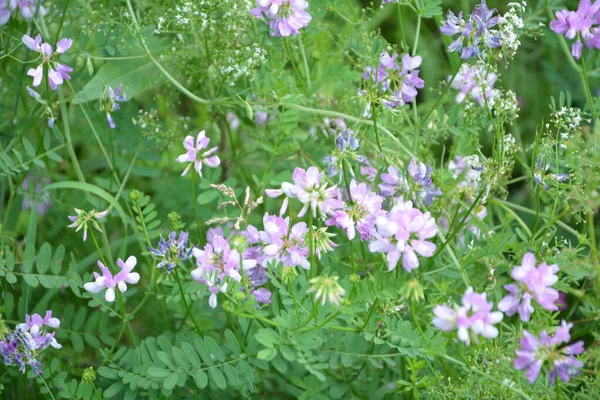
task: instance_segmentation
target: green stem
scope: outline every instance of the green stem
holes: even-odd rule
[[[282,38],[286,52],[295,72],[297,78],[304,90],[307,96],[309,92],[300,73],[299,69],[293,56],[288,42],[286,38]]]
[[[305,73],[306,83],[309,90],[310,90],[312,85],[311,82],[310,70],[305,52],[305,49],[303,43],[302,36],[301,34],[297,36],[298,38],[300,50],[302,58],[305,71]]]
[[[452,84],[456,78],[462,66],[463,60],[461,62],[444,89],[434,104],[422,120],[421,124],[422,128],[428,121],[431,115],[437,108],[444,99]]]
[[[183,289],[179,275],[179,274],[177,266],[174,271],[175,271],[175,277],[181,294],[182,300],[189,316],[198,333],[201,337],[203,336],[203,332],[202,331],[199,327],[195,319],[188,303],[185,297],[185,293]]]
[[[414,40],[412,56],[414,57],[416,55],[419,42],[421,25],[421,16],[422,15],[418,14],[417,19],[417,23],[415,35],[415,40]]]
[[[48,393],[50,397],[52,400],[56,400],[52,393],[43,376],[39,376],[39,379],[41,379],[44,385],[48,391]]]
[[[193,170],[192,173],[192,181],[191,179],[192,185],[192,201],[194,217],[198,231],[201,231],[201,226],[200,221],[198,216],[197,207],[196,186],[196,177],[195,170]]]
[[[373,106],[371,115],[373,124],[373,127],[379,152],[381,153],[381,155],[386,163],[387,166],[387,163],[386,158],[384,153],[382,144],[377,123],[377,107]]]

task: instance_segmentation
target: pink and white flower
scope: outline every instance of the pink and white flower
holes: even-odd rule
[[[98,266],[103,274],[101,275],[94,271],[94,276],[95,280],[84,285],[85,290],[92,293],[98,293],[106,289],[105,300],[108,302],[114,302],[115,298],[115,288],[117,288],[123,293],[125,293],[127,289],[127,284],[137,284],[140,278],[138,273],[131,272],[137,263],[136,257],[130,256],[125,262],[121,259],[118,259],[117,264],[120,268],[120,271],[114,276],[108,268],[99,259]]]
[[[185,169],[182,174],[183,177],[188,173],[192,165],[201,178],[202,176],[202,167],[204,163],[211,168],[215,168],[220,165],[220,158],[216,155],[211,155],[218,150],[217,146],[210,148],[212,149],[205,150],[208,146],[211,140],[205,136],[205,131],[201,131],[197,136],[195,140],[193,136],[189,135],[183,140],[183,145],[187,152],[179,156],[176,160],[180,163],[190,163]]]
[[[52,90],[56,90],[58,86],[63,84],[65,80],[71,80],[69,73],[74,70],[67,65],[54,61],[53,54],[63,54],[71,47],[73,40],[67,38],[63,38],[56,43],[56,51],[54,51],[51,45],[47,43],[42,43],[42,37],[38,34],[34,39],[27,35],[23,35],[22,40],[25,45],[30,49],[39,53],[42,58],[42,63],[36,68],[32,68],[28,70],[27,75],[33,77],[33,86],[36,87],[40,85],[44,76],[44,65],[47,65],[48,75],[48,84]]]

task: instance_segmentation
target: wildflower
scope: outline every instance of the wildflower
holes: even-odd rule
[[[493,87],[498,78],[497,74],[492,72],[488,72],[485,64],[479,63],[474,65],[464,64],[461,67],[456,77],[452,83],[451,87],[458,90],[456,97],[456,103],[462,104],[468,96],[480,107],[494,104],[493,99],[501,92]],[[448,77],[449,82],[452,77]]]
[[[42,192],[42,185],[50,184],[50,180],[46,178],[42,179],[27,176],[22,183],[22,188],[24,192],[23,196],[22,205],[22,210],[32,209],[35,205],[38,215],[42,216],[51,208],[52,204],[50,200],[50,194],[47,190]]]
[[[258,236],[261,242],[265,262],[275,261],[277,263],[281,262],[286,267],[295,266],[299,266],[305,269],[310,269],[310,264],[307,258],[309,255],[309,248],[305,241],[308,230],[306,223],[300,222],[290,227],[290,217],[283,218],[265,213],[263,220],[264,231],[258,232]]]
[[[127,283],[132,284],[137,284],[140,278],[140,274],[131,272],[137,263],[136,257],[130,255],[124,263],[120,258],[117,260],[117,264],[120,268],[120,270],[117,274],[113,276],[110,270],[99,260],[97,263],[103,275],[101,275],[94,271],[94,282],[84,284],[84,289],[89,292],[96,293],[106,289],[105,296],[105,300],[108,302],[114,302],[115,298],[115,288],[117,288],[123,293],[125,293],[127,289]]]
[[[37,314],[26,316],[26,323],[18,324],[14,330],[0,336],[0,354],[6,366],[18,366],[20,372],[25,373],[27,366],[31,368],[34,374],[38,376],[42,373],[41,364],[37,359],[38,355],[44,350],[50,346],[57,349],[63,347],[54,339],[55,333],[47,333],[45,327],[56,328],[60,327],[60,322],[57,318],[53,318],[51,311],[47,311],[44,318]]]
[[[27,19],[31,19],[35,13],[36,9],[36,4],[35,0],[0,0],[0,27],[6,24],[10,18],[12,12],[18,8],[23,18]],[[40,4],[39,9],[39,14],[44,17],[47,13],[47,8]],[[40,3],[43,1],[41,0],[38,2]]]
[[[484,169],[477,155],[472,155],[470,156],[456,156],[453,160],[449,161],[448,168],[449,171],[453,172],[454,178],[456,179],[460,178],[461,180],[458,186],[459,188],[468,187],[477,187],[481,179],[481,176]]]
[[[547,362],[549,384],[553,385],[557,376],[564,382],[568,382],[571,378],[577,374],[584,364],[574,356],[584,353],[583,341],[579,341],[572,344],[559,348],[561,344],[570,342],[570,335],[569,331],[573,324],[562,321],[551,338],[545,330],[541,332],[539,339],[527,331],[523,331],[523,338],[520,339],[521,348],[515,352],[517,356],[514,360],[514,367],[518,370],[526,370],[526,374],[530,383],[534,382],[542,368]]]
[[[380,175],[382,182],[379,186],[381,196],[386,197],[395,197],[400,194],[408,192],[409,188],[408,183],[405,176],[394,166],[390,165],[387,172]]]
[[[578,7],[577,11],[561,10],[556,12],[556,20],[550,22],[550,26],[551,30],[560,35],[564,35],[566,38],[571,40],[576,38],[576,41],[572,44],[571,51],[573,57],[578,60],[581,56],[583,45],[582,40],[584,41],[587,48],[600,48],[600,40],[598,28],[593,26],[598,22],[598,13],[600,9],[600,1],[596,1],[592,4],[591,0],[581,0]]]
[[[534,170],[534,180],[537,184],[541,186],[547,191],[550,189],[549,185],[544,181],[549,179],[559,183],[566,182],[569,178],[570,174],[561,174],[547,173],[550,167],[551,166],[542,160],[538,160],[538,161]]]
[[[342,297],[346,292],[338,282],[338,276],[320,276],[308,280],[311,286],[307,291],[307,293],[315,293],[315,302],[320,300],[322,307],[328,302],[338,307]]]
[[[40,53],[42,58],[42,63],[36,68],[29,69],[27,75],[33,76],[33,87],[39,86],[44,75],[44,65],[47,65],[48,75],[48,84],[52,90],[56,90],[59,85],[63,84],[64,80],[71,80],[69,73],[74,70],[70,67],[53,60],[53,49],[51,45],[47,43],[42,43],[42,37],[38,34],[34,39],[27,35],[23,35],[22,40],[25,45],[32,50]],[[67,38],[63,38],[56,43],[56,54],[64,54],[71,46],[73,41]]]
[[[69,228],[76,228],[76,233],[83,228],[84,231],[83,236],[83,241],[86,241],[87,235],[88,223],[92,225],[93,228],[100,232],[103,232],[98,224],[98,221],[106,216],[109,210],[98,212],[94,209],[88,212],[75,208],[76,216],[68,216],[72,223],[73,224],[68,225]]]
[[[231,278],[235,281],[241,281],[240,271],[253,269],[257,264],[257,260],[243,259],[237,250],[231,248],[228,242],[221,235],[215,235],[211,243],[207,243],[203,249],[194,248],[192,252],[196,260],[197,268],[190,273],[194,280],[207,286],[211,294],[209,298],[209,305],[214,309],[217,305],[217,293],[227,291],[227,278]]]
[[[511,276],[517,283],[506,285],[505,289],[510,293],[498,303],[498,308],[509,316],[511,316],[518,312],[522,321],[527,322],[534,311],[531,301],[534,300],[545,309],[552,311],[557,311],[558,307],[555,303],[559,297],[559,292],[551,287],[558,281],[557,273],[560,268],[556,265],[549,265],[542,263],[536,268],[536,260],[534,254],[530,253],[526,253],[523,257],[521,266],[515,267],[511,272]]]
[[[294,183],[284,182],[281,185],[281,189],[268,189],[264,192],[271,198],[278,197],[284,194],[289,198],[297,198],[304,206],[298,214],[299,217],[304,216],[310,207],[315,218],[317,215],[317,211],[323,216],[327,215],[331,205],[330,200],[336,196],[337,190],[335,186],[328,188],[326,180],[324,183],[324,176],[316,167],[312,166],[305,170],[302,168],[297,167],[292,176]]]
[[[475,7],[470,17],[466,22],[460,12],[457,17],[452,11],[448,11],[448,15],[446,20],[440,30],[442,34],[449,36],[458,36],[448,47],[449,52],[460,52],[463,59],[468,59],[475,55],[481,56],[484,48],[496,48],[501,46],[501,42],[500,38],[494,35],[490,28],[494,27],[498,22],[498,17],[493,15],[497,10],[488,8],[485,0],[482,0],[480,4]]]
[[[435,186],[431,177],[432,170],[430,166],[420,162],[413,158],[410,162],[407,170],[410,181],[394,166],[390,165],[387,173],[381,173],[382,182],[379,186],[382,197],[395,197],[406,194],[410,194],[413,199],[421,201],[427,206],[431,205],[434,199],[442,194],[440,188]]]
[[[258,18],[266,17],[268,20],[272,36],[281,37],[295,36],[299,34],[299,30],[307,26],[312,17],[306,10],[310,4],[304,0],[256,0],[258,6],[250,11],[252,15]]]
[[[498,335],[498,330],[494,325],[498,323],[502,320],[503,314],[497,311],[492,312],[493,306],[493,302],[487,302],[485,293],[475,293],[470,286],[463,295],[461,306],[456,305],[452,308],[446,305],[439,305],[434,308],[435,317],[433,321],[434,326],[444,331],[450,331],[457,330],[459,339],[469,345],[473,339],[477,344],[477,334],[487,338],[496,338]]]
[[[163,259],[159,263],[156,268],[162,269],[166,266],[166,271],[169,275],[175,267],[178,261],[183,261],[189,259],[192,254],[193,247],[188,247],[188,232],[180,232],[178,240],[176,239],[177,233],[175,232],[171,232],[167,241],[162,236],[160,239],[157,248],[148,247],[150,252],[153,256]]]
[[[183,142],[184,147],[187,151],[187,152],[179,156],[176,160],[181,163],[189,162],[190,163],[183,172],[182,176],[186,175],[190,169],[192,165],[201,178],[202,176],[202,167],[203,163],[212,168],[215,168],[220,165],[220,158],[216,155],[211,155],[217,151],[218,147],[216,146],[208,150],[205,150],[208,146],[210,139],[205,136],[205,131],[201,131],[197,136],[195,143],[194,142],[194,136],[186,136]]]
[[[380,103],[390,109],[393,109],[415,101],[419,89],[424,87],[424,82],[419,76],[419,70],[417,69],[421,64],[423,58],[419,56],[413,57],[407,54],[403,54],[401,64],[397,64],[398,53],[391,56],[386,52],[382,52],[380,56],[378,67],[366,67],[361,77],[368,83],[372,91],[360,90],[358,95],[367,96],[368,100],[367,108],[363,114],[366,117],[370,116],[370,111],[371,103]]]
[[[437,235],[437,227],[435,221],[428,212],[424,213],[413,207],[411,201],[401,201],[392,208],[387,216],[381,216],[376,218],[376,240],[370,243],[369,248],[371,252],[377,252],[386,253],[388,264],[388,270],[394,270],[401,257],[404,269],[408,272],[419,267],[419,261],[417,253],[423,257],[431,257],[436,249],[436,245],[426,240]]]
[[[113,111],[116,111],[120,109],[120,105],[118,103],[122,102],[126,100],[126,95],[122,91],[122,85],[118,85],[114,90],[107,84],[105,84],[104,91],[100,100],[100,109],[106,112],[106,117],[110,128],[113,129],[115,128],[115,124],[113,119],[110,113]]]
[[[316,254],[318,259],[321,259],[322,253],[330,252],[334,250],[337,245],[330,239],[336,235],[327,231],[327,227],[322,227],[317,229],[313,227],[313,241],[315,254]]]
[[[268,278],[266,275],[266,269],[259,265],[249,271],[247,275],[249,286],[249,293],[254,297],[256,301],[263,304],[267,304],[271,303],[271,297],[272,293],[268,289],[259,287],[268,282]]]
[[[348,191],[349,197],[346,203],[342,202],[343,206],[334,210],[330,211],[331,218],[325,222],[329,226],[335,226],[345,230],[349,239],[353,240],[358,229],[360,241],[367,241],[375,234],[375,221],[377,217],[386,215],[382,208],[382,204],[383,200],[381,196],[377,195],[371,191],[366,183],[357,184],[355,180],[351,180]],[[341,193],[340,192],[339,199],[341,203]]]

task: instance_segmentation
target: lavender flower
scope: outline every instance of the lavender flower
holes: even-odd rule
[[[105,295],[105,300],[108,302],[114,302],[115,298],[115,288],[117,288],[123,293],[125,293],[127,289],[127,283],[132,284],[137,284],[140,278],[140,274],[131,272],[137,263],[136,257],[130,255],[124,263],[120,257],[117,261],[117,265],[120,267],[120,271],[114,276],[108,268],[99,260],[97,263],[102,273],[102,276],[96,272],[93,273],[95,280],[92,282],[84,284],[84,289],[89,292],[96,293],[106,290]]]
[[[122,102],[126,100],[126,95],[122,91],[122,85],[118,85],[113,91],[112,87],[107,84],[105,84],[104,92],[100,100],[100,109],[106,112],[106,117],[110,128],[113,129],[115,128],[115,124],[111,114],[112,111],[116,111],[120,109],[120,105],[118,103]]]
[[[423,257],[431,257],[436,249],[436,245],[426,240],[434,237],[437,233],[437,227],[435,221],[428,212],[424,213],[413,207],[411,201],[401,201],[392,208],[387,216],[381,216],[376,218],[376,240],[369,245],[370,252],[386,253],[388,264],[388,271],[396,268],[398,262],[402,257],[402,264],[407,273],[420,266],[417,254]]]
[[[562,321],[561,326],[556,329],[555,334],[551,337],[545,330],[541,332],[539,339],[527,331],[523,331],[523,337],[520,341],[521,348],[515,352],[517,356],[514,360],[514,367],[518,370],[526,370],[526,374],[530,383],[534,382],[545,364],[549,370],[548,375],[548,380],[551,386],[558,376],[563,382],[568,382],[571,378],[577,374],[584,364],[574,356],[584,353],[583,341],[579,341],[572,344],[558,348],[561,344],[570,342],[570,335],[569,331],[573,324]]]
[[[49,178],[38,179],[28,176],[23,180],[22,185],[23,192],[22,210],[31,209],[35,206],[39,216],[43,216],[51,207],[52,203],[50,200],[50,194],[47,190],[42,192],[42,186],[48,185],[50,182]]]
[[[593,26],[600,21],[598,14],[600,7],[600,1],[596,1],[592,4],[591,0],[581,0],[578,7],[577,11],[562,10],[556,12],[556,20],[550,22],[550,26],[551,30],[560,35],[564,35],[567,39],[577,39],[572,45],[571,50],[572,56],[576,59],[580,58],[583,47],[582,38],[588,49],[595,48],[600,49],[600,32],[598,28]]]
[[[360,241],[369,241],[376,232],[375,221],[377,217],[386,215],[382,207],[383,199],[371,191],[366,183],[357,184],[355,180],[351,180],[349,187],[349,198],[345,204],[342,200],[341,192],[339,197],[342,207],[330,211],[331,218],[325,222],[327,226],[335,226],[345,230],[349,239],[353,240],[358,229]]]
[[[190,273],[194,280],[207,286],[211,294],[209,298],[209,304],[212,308],[216,308],[217,304],[217,294],[219,291],[223,292],[227,290],[227,278],[232,279],[238,283],[241,279],[240,271],[253,269],[257,264],[256,260],[247,259],[243,259],[240,254],[236,249],[232,249],[229,243],[221,236],[215,235],[211,243],[207,243],[203,249],[194,248],[192,251],[196,260],[197,268]]]
[[[433,200],[441,195],[442,193],[439,187],[435,186],[431,177],[432,170],[430,166],[420,162],[413,158],[410,162],[407,170],[410,181],[394,166],[390,165],[387,173],[382,173],[381,178],[382,182],[379,186],[380,190],[380,194],[384,197],[395,197],[408,194],[416,201],[417,200],[428,206],[432,204]]]
[[[477,336],[480,335],[486,338],[496,338],[498,335],[498,330],[494,325],[500,322],[504,315],[499,311],[493,312],[493,302],[487,302],[485,293],[475,293],[470,286],[463,295],[461,306],[456,305],[452,308],[446,305],[439,305],[434,308],[435,317],[432,324],[443,331],[450,331],[457,330],[459,339],[469,345],[473,339],[477,344]]]
[[[498,74],[491,72],[487,72],[485,64],[477,64],[473,65],[463,64],[451,85],[452,88],[458,90],[456,97],[456,103],[461,104],[470,96],[473,101],[480,107],[484,107],[488,103],[492,103],[492,100],[501,92],[493,87],[498,78]],[[448,77],[449,82],[452,77]]]
[[[295,36],[299,34],[299,30],[307,26],[312,17],[306,10],[310,4],[304,0],[256,0],[258,6],[250,11],[252,15],[258,18],[267,18],[271,30],[270,35],[278,37],[282,37]]]
[[[76,216],[68,216],[68,218],[73,223],[67,226],[70,228],[76,228],[76,233],[83,228],[83,241],[85,242],[87,238],[88,223],[95,229],[100,232],[102,231],[97,221],[107,216],[108,210],[98,212],[94,209],[88,212],[75,208]]]
[[[33,86],[36,87],[41,84],[44,73],[44,64],[48,71],[48,84],[52,90],[56,90],[59,85],[63,84],[64,80],[71,80],[69,73],[74,70],[65,64],[61,64],[53,60],[53,54],[63,54],[71,47],[73,40],[66,38],[59,40],[56,45],[56,52],[54,53],[51,45],[47,43],[42,43],[42,37],[38,34],[35,39],[27,35],[23,35],[22,40],[25,45],[32,50],[40,53],[43,62],[36,68],[29,69],[27,75],[33,76]]]
[[[202,167],[203,163],[212,168],[215,168],[220,165],[220,158],[216,155],[211,155],[217,151],[218,147],[216,146],[208,150],[205,150],[208,146],[211,140],[205,136],[205,131],[201,131],[194,142],[194,136],[186,136],[183,142],[184,148],[188,151],[180,156],[175,160],[180,163],[190,163],[185,169],[182,174],[182,176],[186,175],[192,166],[192,165],[201,178],[202,176]]]
[[[521,266],[514,268],[511,272],[511,276],[517,283],[506,285],[505,288],[510,294],[502,299],[498,304],[498,308],[509,316],[511,316],[518,312],[521,320],[525,322],[529,321],[534,309],[531,303],[533,299],[542,307],[550,311],[558,311],[557,305],[555,304],[559,297],[558,291],[550,287],[558,281],[557,273],[560,268],[556,265],[549,266],[545,263],[541,263],[536,269],[536,260],[534,254],[530,253],[526,253],[523,257]]]
[[[305,269],[310,269],[310,264],[307,258],[309,254],[309,249],[304,241],[308,231],[307,223],[301,222],[291,226],[289,217],[283,218],[279,216],[271,215],[265,213],[263,220],[264,231],[258,232],[258,236],[261,242],[263,252],[265,257],[263,262],[267,263],[271,261],[280,262],[286,267],[299,266]]]
[[[258,303],[267,304],[271,303],[271,297],[272,293],[268,289],[259,287],[263,285],[268,281],[268,277],[266,275],[266,269],[259,265],[255,266],[257,267],[251,269],[247,274],[248,281],[250,286],[249,289],[249,293],[252,294],[255,299]]]
[[[297,167],[292,176],[294,183],[285,182],[281,184],[281,189],[268,189],[264,192],[271,198],[278,197],[284,194],[289,198],[297,198],[304,206],[298,214],[299,217],[304,216],[310,207],[314,216],[317,217],[317,211],[321,216],[326,216],[331,206],[330,200],[336,196],[337,190],[335,186],[327,188],[327,182],[324,182],[324,176],[316,167],[312,166],[305,170],[302,168]]]
[[[31,19],[35,13],[36,9],[36,4],[35,0],[0,0],[0,27],[6,24],[10,18],[12,12],[18,8],[23,18],[27,19]],[[47,13],[47,9],[41,4],[39,8],[39,14],[44,17]],[[39,0],[40,4],[43,0]]]
[[[167,241],[162,236],[160,239],[157,248],[148,247],[150,252],[153,256],[163,259],[159,263],[156,268],[162,269],[166,266],[166,271],[169,275],[176,266],[177,262],[189,259],[192,254],[193,247],[188,247],[188,232],[180,232],[179,239],[176,239],[177,233],[175,232],[171,232]]]
[[[26,322],[16,326],[15,330],[10,332],[4,336],[0,335],[0,354],[6,366],[18,366],[20,372],[25,373],[27,365],[31,368],[34,374],[38,376],[42,373],[41,364],[36,357],[43,351],[50,346],[57,349],[62,347],[54,337],[55,333],[46,333],[45,327],[58,328],[61,322],[56,318],[52,318],[52,311],[47,311],[44,318],[37,314],[26,316]]]
[[[493,15],[497,10],[488,8],[485,0],[482,0],[480,4],[475,7],[470,17],[466,22],[460,12],[457,17],[452,11],[448,11],[447,18],[440,30],[442,34],[449,36],[458,36],[448,47],[449,52],[460,52],[463,59],[468,59],[475,55],[481,56],[482,52],[482,48],[496,48],[501,46],[501,40],[489,30],[498,23],[498,17]]]

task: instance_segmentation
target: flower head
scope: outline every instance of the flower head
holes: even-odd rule
[[[111,114],[112,111],[115,111],[120,109],[119,103],[126,100],[126,96],[122,90],[122,85],[118,85],[113,91],[112,87],[105,83],[104,91],[100,100],[100,109],[106,112],[106,117],[110,128],[113,129],[115,128],[115,124]]]
[[[506,285],[505,289],[510,293],[502,299],[498,304],[498,308],[509,316],[511,316],[518,312],[522,321],[529,321],[531,315],[534,311],[532,300],[535,300],[542,308],[552,311],[557,311],[559,307],[555,304],[559,297],[559,292],[551,287],[558,281],[557,273],[560,268],[556,265],[549,265],[542,263],[536,267],[536,260],[534,254],[527,252],[523,257],[521,266],[516,267],[511,271],[511,275],[517,283]]]
[[[123,293],[125,293],[127,289],[127,284],[137,284],[140,278],[138,273],[131,272],[137,263],[136,257],[131,256],[124,262],[120,257],[117,261],[120,271],[114,276],[108,268],[99,260],[97,264],[103,275],[94,272],[95,281],[84,284],[84,289],[89,292],[96,293],[106,290],[105,295],[105,300],[108,302],[114,302],[115,298],[115,288],[117,288]]]
[[[263,258],[263,264],[273,261],[277,263],[283,263],[284,267],[299,266],[305,269],[310,269],[310,264],[308,260],[309,250],[305,239],[308,232],[308,227],[303,221],[291,226],[289,217],[284,218],[266,213],[263,218],[264,231],[259,231],[258,236],[262,250]]]
[[[588,49],[595,48],[600,48],[600,29],[596,26],[600,21],[599,13],[600,9],[600,1],[596,0],[592,5],[592,0],[581,0],[578,7],[577,11],[561,10],[556,12],[556,20],[550,22],[550,26],[551,30],[560,35],[564,35],[568,40],[576,39],[571,48],[572,56],[576,59],[580,59],[583,46],[582,39]]]
[[[584,364],[574,356],[584,353],[583,341],[579,341],[563,347],[558,347],[570,341],[570,335],[569,331],[573,324],[562,321],[561,326],[556,329],[555,334],[551,337],[546,331],[542,331],[539,339],[535,336],[527,331],[523,331],[523,337],[520,341],[521,348],[515,352],[517,356],[514,360],[514,367],[518,370],[526,370],[526,374],[529,381],[533,384],[545,364],[548,369],[548,379],[551,386],[558,376],[563,382],[568,382],[572,376],[575,376]]]
[[[76,228],[76,233],[83,228],[84,231],[83,236],[83,241],[86,241],[87,237],[88,224],[92,225],[93,228],[100,232],[103,232],[98,224],[98,221],[106,216],[108,212],[108,210],[97,212],[94,208],[88,212],[75,208],[76,216],[68,216],[68,218],[73,223],[67,226],[70,228]]]
[[[426,240],[435,236],[438,229],[435,222],[429,212],[423,213],[418,209],[414,208],[411,201],[401,201],[389,211],[388,215],[376,217],[376,240],[370,243],[369,248],[372,252],[386,253],[388,264],[388,270],[394,270],[401,258],[404,269],[408,272],[419,267],[419,260],[417,254],[423,257],[431,257],[436,249],[436,245]]]
[[[460,104],[464,102],[469,96],[479,107],[483,107],[487,104],[493,104],[493,99],[501,92],[493,87],[498,78],[497,74],[493,72],[488,72],[484,64],[479,63],[474,65],[463,64],[451,85],[452,88],[458,90],[456,97],[456,102]],[[449,82],[452,77],[448,77]]]
[[[439,305],[434,308],[435,317],[433,321],[434,326],[444,331],[450,331],[457,330],[459,339],[470,346],[471,340],[477,341],[477,336],[480,335],[486,338],[495,338],[498,334],[498,330],[494,325],[500,322],[503,318],[503,314],[497,311],[493,312],[493,302],[487,302],[485,293],[475,293],[470,286],[466,291],[462,298],[462,306],[457,305],[453,308],[446,305]]]
[[[59,85],[63,84],[64,80],[71,80],[69,73],[73,71],[73,68],[55,61],[53,55],[65,53],[72,45],[72,39],[64,38],[60,40],[56,43],[56,50],[54,53],[52,46],[47,43],[42,43],[42,37],[38,34],[34,39],[27,35],[23,35],[22,40],[25,45],[30,49],[34,51],[39,52],[42,58],[42,63],[36,68],[29,69],[27,75],[33,76],[33,86],[36,87],[41,84],[44,73],[44,65],[47,65],[48,75],[48,84],[52,90],[56,90]]]
[[[256,0],[258,7],[251,10],[252,15],[258,18],[267,18],[271,30],[270,35],[279,37],[295,36],[299,34],[299,30],[307,26],[312,17],[306,10],[310,4],[304,0]]]
[[[192,165],[201,178],[202,176],[202,167],[204,163],[211,168],[215,168],[221,164],[218,155],[211,155],[216,152],[218,148],[217,146],[207,150],[204,150],[209,146],[210,139],[205,136],[205,131],[201,131],[195,140],[193,136],[186,136],[183,142],[184,147],[187,151],[187,152],[179,156],[176,160],[181,163],[190,163],[183,172],[182,176],[186,175],[192,166]]]
[[[307,293],[315,293],[315,302],[320,300],[322,307],[328,302],[338,307],[342,297],[346,292],[338,282],[338,276],[320,276],[308,280],[311,286],[307,291]]]
[[[189,259],[192,254],[193,247],[188,247],[188,232],[180,232],[178,240],[177,238],[177,233],[172,231],[166,241],[162,236],[160,239],[157,248],[148,247],[150,252],[154,257],[161,258],[162,259],[157,266],[160,270],[166,266],[166,270],[167,274],[171,273],[174,268],[175,268],[178,261],[183,261]]]
[[[414,200],[419,201],[428,206],[432,204],[433,200],[441,195],[442,193],[439,187],[435,186],[431,177],[432,169],[429,165],[420,162],[412,158],[407,169],[407,177],[403,174],[394,166],[390,165],[387,173],[382,173],[381,178],[382,182],[379,186],[380,190],[380,194],[384,197],[395,197],[408,195]]]

